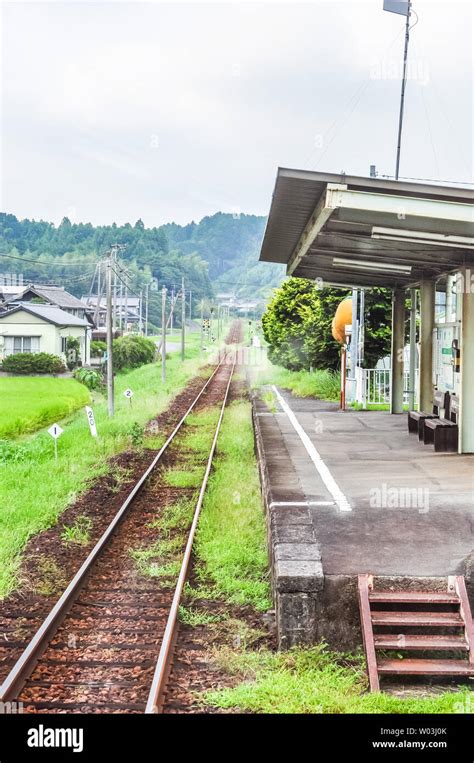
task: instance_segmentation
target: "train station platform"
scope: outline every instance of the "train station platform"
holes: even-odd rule
[[[465,574],[472,599],[471,567],[474,555],[474,456],[435,452],[408,433],[406,414],[395,416],[383,411],[339,411],[337,404],[294,397],[288,391],[273,388],[278,410],[271,414],[260,400],[254,403],[254,418],[269,521],[269,546],[271,550],[275,594],[282,592],[281,606],[290,610],[283,617],[286,627],[293,622],[296,632],[287,634],[288,642],[311,640],[312,628],[328,640],[335,636],[335,646],[350,646],[359,615],[353,605],[356,576],[361,573],[370,573],[397,581],[428,579],[427,585],[444,585],[448,575]],[[339,617],[342,625],[337,634],[334,628]],[[347,609],[342,615],[336,613],[337,608]]]

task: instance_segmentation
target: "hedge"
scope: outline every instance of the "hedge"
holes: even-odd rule
[[[141,336],[133,335],[128,335],[119,338],[113,341],[113,362],[114,370],[119,371],[125,369],[132,369],[150,363],[154,360],[156,350],[154,342]]]
[[[61,358],[55,355],[44,353],[20,353],[7,356],[2,363],[2,370],[7,372],[19,374],[46,374],[50,373],[55,374],[66,372],[66,368]]]

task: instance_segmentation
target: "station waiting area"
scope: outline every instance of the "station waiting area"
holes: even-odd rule
[[[414,435],[408,432],[406,413],[395,416],[386,411],[340,411],[338,405],[317,400],[297,398],[287,391],[278,390],[311,441],[335,483],[347,500],[351,510],[343,512],[338,508],[286,413],[280,409],[275,416],[287,462],[287,471],[297,475],[300,491],[306,496],[320,548],[324,575],[353,575],[365,572],[386,576],[441,577],[468,572],[474,548],[474,458],[470,455],[436,451],[431,447],[424,447]],[[281,463],[281,484],[285,482],[285,464]]]

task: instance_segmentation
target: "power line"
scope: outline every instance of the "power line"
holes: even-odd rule
[[[45,265],[49,266],[53,265],[66,267],[70,265],[79,265],[84,266],[88,261],[87,259],[74,261],[60,262],[51,261],[37,260],[32,259],[21,256],[12,255],[5,252],[0,252],[0,256],[15,260],[23,262],[29,262],[35,264]]]

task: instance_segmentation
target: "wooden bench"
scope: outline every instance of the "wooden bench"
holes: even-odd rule
[[[432,411],[431,413],[419,411],[409,411],[408,416],[408,429],[409,433],[417,433],[420,441],[424,441],[424,425],[426,420],[437,419],[441,416],[441,411],[445,410],[445,416],[449,408],[449,393],[438,390],[435,390],[433,396]]]
[[[459,399],[454,395],[450,395],[449,410],[445,418],[429,419],[425,420],[424,425],[424,438],[423,440],[425,444],[434,444],[434,448],[435,452],[458,452],[459,422]]]

